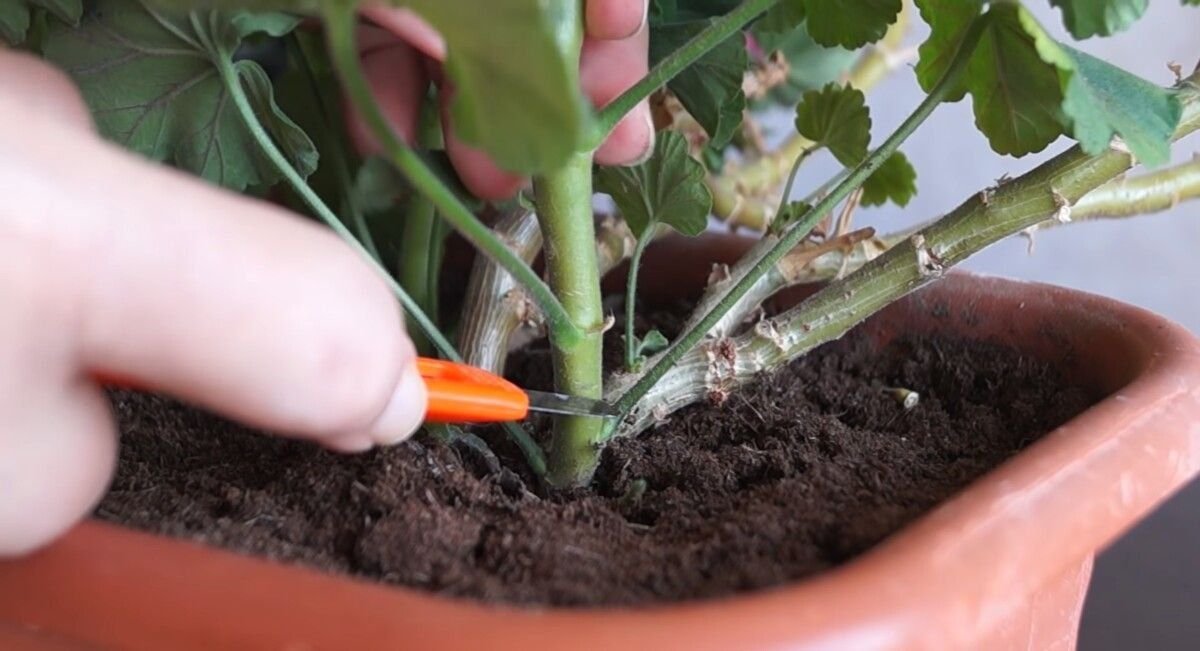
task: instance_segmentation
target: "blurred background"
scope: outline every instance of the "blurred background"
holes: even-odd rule
[[[964,265],[978,272],[1057,284],[1113,297],[1161,313],[1200,334],[1200,205],[1200,200],[1165,212],[1135,218],[1074,224],[1037,234],[1035,251],[1029,255],[1025,238],[1010,238],[982,252]],[[1084,613],[1080,643],[1082,651],[1200,649],[1200,483],[1191,484],[1098,558]],[[901,148],[917,169],[919,194],[905,209],[889,206],[857,212],[856,226],[872,225],[883,233],[943,214],[1005,174],[1016,176],[1069,147],[1073,141],[1062,138],[1043,152],[1017,159],[995,155],[974,127],[970,99],[943,106]],[[1052,35],[1163,86],[1175,82],[1167,62],[1178,62],[1189,73],[1200,59],[1200,10],[1182,7],[1177,0],[1157,0],[1132,28],[1112,37],[1073,42],[1062,27],[1061,15],[1044,0],[1025,2]],[[878,144],[923,98],[910,64],[903,66],[867,95],[872,110],[874,142]],[[804,166],[793,197],[801,198],[840,168],[826,153]],[[770,142],[791,128],[791,115],[780,112],[765,121]],[[1176,144],[1175,160],[1180,163],[1200,151],[1200,134]],[[917,17],[907,40],[915,47],[927,36],[927,28]]]

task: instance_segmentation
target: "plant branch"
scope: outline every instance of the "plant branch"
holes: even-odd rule
[[[915,110],[891,135],[826,196],[813,207],[766,250],[756,257],[745,275],[741,276],[712,308],[666,350],[648,363],[649,369],[621,394],[616,406],[623,412],[628,413],[663,375],[697,344],[731,307],[764,275],[805,238],[822,216],[830,212],[833,207],[861,185],[946,98],[964,69],[991,14],[984,14],[972,23],[944,76]]]
[[[497,373],[503,373],[512,334],[522,325],[540,322],[540,312],[513,278],[486,256],[477,256],[469,280],[461,323],[459,343],[465,359],[469,364]],[[530,264],[542,249],[542,240],[535,213],[523,208],[518,208],[497,219],[494,229],[522,259]]]
[[[1189,162],[1129,179],[1120,179],[1109,183],[1085,195],[1071,208],[1071,221],[1077,221],[1107,218],[1118,218],[1169,210],[1185,200],[1200,198],[1200,154]]]
[[[715,217],[735,227],[739,226],[762,232],[769,225],[781,198],[774,195],[794,161],[814,145],[811,141],[794,132],[774,150],[750,162],[735,166],[731,164],[726,172],[718,176],[710,176],[706,182],[713,196],[713,209]],[[888,75],[913,59],[913,50],[904,47],[904,39],[908,30],[911,13],[910,0],[905,0],[902,10],[881,41],[867,47],[846,76],[845,83],[866,93]],[[785,201],[791,196],[786,193],[781,197]]]
[[[628,435],[637,433],[681,407],[704,398],[719,400],[735,387],[796,358],[820,344],[838,338],[855,325],[892,302],[944,275],[946,270],[992,244],[1061,213],[1064,205],[1085,204],[1082,198],[1099,188],[1101,198],[1113,190],[1100,187],[1129,169],[1134,164],[1129,154],[1114,149],[1094,156],[1087,155],[1077,145],[1022,176],[988,192],[975,194],[950,214],[916,232],[847,277],[831,283],[795,307],[735,337],[711,338],[702,348],[689,352],[633,409],[617,434]],[[1192,78],[1181,85],[1184,115],[1174,134],[1175,140],[1200,129],[1200,92]],[[1173,193],[1160,191],[1145,206],[1162,205],[1161,198]]]
[[[738,33],[750,22],[779,2],[781,0],[744,0],[737,8],[717,19],[682,46],[660,61],[639,81],[599,111],[597,145],[608,135],[621,119],[639,103],[722,42]]]
[[[537,302],[551,326],[563,340],[570,341],[583,336],[571,322],[562,304],[550,289],[527,264],[494,235],[488,227],[479,221],[417,154],[400,140],[382,113],[372,94],[358,58],[355,40],[355,15],[352,7],[331,2],[326,9],[325,17],[333,62],[352,104],[363,117],[380,143],[386,156],[417,190],[431,201],[441,216],[475,247],[494,260],[529,290],[531,298]]]
[[[752,319],[766,300],[782,289],[799,284],[830,280],[846,270],[856,269],[885,251],[894,243],[890,238],[876,237],[874,229],[868,227],[821,242],[808,242],[797,247],[786,255],[754,284],[707,332],[707,337],[714,338],[728,337],[736,333],[741,325]],[[728,287],[746,268],[739,265],[719,274],[716,281],[707,288],[685,330],[693,326],[694,322],[721,299]]]

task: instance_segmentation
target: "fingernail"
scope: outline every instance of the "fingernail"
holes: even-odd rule
[[[393,445],[410,437],[423,423],[427,400],[426,387],[419,374],[415,363],[411,363],[406,368],[388,404],[379,418],[371,429],[370,438],[376,443],[382,445]]]
[[[639,34],[646,27],[648,20],[649,0],[645,0],[643,3],[643,9],[641,13],[641,20],[634,30],[624,35],[622,38],[631,38]]]
[[[656,140],[656,131],[651,113],[648,109],[640,110],[646,125],[647,141],[644,149],[640,155],[636,158],[632,165],[639,165],[645,163],[653,156]]]

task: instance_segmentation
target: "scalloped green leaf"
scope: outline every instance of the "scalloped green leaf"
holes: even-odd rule
[[[180,12],[153,7],[137,0],[99,0],[77,29],[59,23],[49,27],[44,46],[46,58],[61,67],[75,80],[91,110],[97,129],[106,137],[152,159],[167,162],[224,187],[237,190],[274,184],[282,176],[262,152],[235,106],[221,71],[223,66],[231,66],[233,83],[239,84],[256,117],[301,175],[308,176],[317,166],[317,152],[309,137],[277,106],[269,78],[258,64],[249,60],[232,61],[234,51],[246,36],[258,33],[279,36],[293,29],[299,20],[285,14],[233,12]]]
[[[958,101],[968,93],[972,95],[976,126],[987,138],[994,151],[1019,157],[1042,150],[1063,133],[1062,97],[1057,70],[1040,59],[1035,44],[1035,38],[1027,29],[1022,17],[1028,12],[1016,3],[991,4],[987,25],[969,59],[961,82],[950,94],[948,101]],[[982,4],[976,0],[917,0],[922,16],[931,23],[931,35],[920,47],[920,61],[917,68],[918,80],[927,92],[939,82],[958,50],[971,23],[981,12]]]
[[[903,0],[805,0],[805,19],[809,32],[817,43],[827,46],[839,46],[852,49],[880,40],[886,33],[889,26],[895,22],[902,8]]]
[[[712,146],[719,148],[725,145],[742,122],[746,101],[742,86],[743,77],[749,62],[742,35],[736,34],[720,44],[668,82],[668,87],[688,112],[708,133]],[[650,60],[652,65],[673,52],[710,24],[708,20],[680,23],[667,23],[653,27],[650,48]]]
[[[879,206],[889,201],[904,208],[917,193],[916,171],[903,153],[895,152],[882,165],[870,175],[864,184],[861,204],[865,206]]]
[[[1119,136],[1134,156],[1142,163],[1151,167],[1169,162],[1171,137],[1182,116],[1182,107],[1176,94],[1095,57],[1054,40],[1038,25],[1031,15],[1021,17],[1027,30],[1035,35],[1037,52],[1045,62],[1057,67],[1063,95],[1062,108],[1069,131],[1086,153],[1097,154],[1108,148],[1115,136]]]
[[[711,194],[704,182],[705,172],[704,166],[689,155],[686,137],[674,131],[663,131],[658,134],[654,154],[647,162],[633,166],[609,166],[597,168],[594,178],[595,190],[611,197],[636,237],[657,224],[665,224],[685,235],[696,236],[705,230],[712,203]]]
[[[970,55],[961,90],[971,93],[977,125],[996,152],[1018,156],[1040,151],[1064,133],[1069,133],[1091,154],[1108,147],[1114,135],[1121,137],[1140,161],[1156,166],[1168,157],[1170,136],[1177,124],[1181,110],[1174,93],[1052,39],[1028,10],[1016,3],[994,3],[989,7],[986,26],[975,51]],[[923,16],[932,21],[931,37],[921,46],[917,77],[928,92],[939,80],[981,5],[975,0],[961,4],[948,0],[917,0]]]
[[[1061,9],[1063,21],[1070,33],[1077,39],[1084,39],[1094,36],[1108,36],[1124,30],[1138,20],[1148,8],[1149,0],[1049,0],[1050,4]]]
[[[916,68],[917,79],[923,90],[928,92],[941,80],[959,48],[971,22],[982,13],[983,4],[978,0],[916,0],[916,5],[922,18],[930,26],[930,35],[919,47],[919,59]],[[948,97],[947,101],[954,102],[961,100],[967,93],[966,85],[960,80]]]
[[[829,83],[819,90],[806,91],[796,109],[795,125],[798,132],[819,146],[827,148],[839,162],[848,167],[856,165],[866,157],[870,138],[871,118],[862,91],[849,86]]]

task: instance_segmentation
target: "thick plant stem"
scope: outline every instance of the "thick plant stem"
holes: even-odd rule
[[[855,325],[892,302],[941,277],[951,267],[992,244],[1085,202],[1081,199],[1131,168],[1133,162],[1129,154],[1113,149],[1090,157],[1077,145],[1026,174],[986,192],[976,194],[945,217],[910,235],[852,274],[831,283],[795,307],[737,336],[714,337],[704,346],[687,354],[644,396],[621,425],[618,435],[634,435],[680,408],[704,398],[719,400],[743,383],[796,358],[820,344],[838,338]],[[1183,86],[1184,115],[1174,134],[1175,140],[1200,129],[1200,91],[1187,81]],[[1161,205],[1156,198],[1148,206]]]
[[[468,284],[459,334],[459,345],[465,359],[470,364],[497,373],[503,373],[510,340],[513,334],[522,323],[535,323],[541,319],[540,313],[513,278],[488,258],[479,255],[475,260]],[[532,262],[541,250],[542,240],[535,213],[523,208],[517,208],[495,221],[494,230],[527,262]]]
[[[538,216],[544,242],[546,269],[551,286],[561,300],[574,325],[584,335],[571,342],[564,342],[550,330],[556,389],[563,393],[597,399],[602,395],[602,336],[604,321],[596,256],[595,230],[591,204],[592,158],[590,153],[575,154],[564,168],[534,179]],[[580,486],[589,481],[599,460],[602,419],[583,417],[564,417],[557,421],[551,448],[548,478],[551,484],[558,487]]]
[[[331,53],[335,68],[354,107],[362,115],[381,145],[387,158],[417,190],[431,201],[441,216],[475,247],[496,261],[526,287],[545,315],[548,323],[560,339],[568,341],[583,335],[573,327],[563,306],[537,274],[491,232],[489,228],[479,221],[417,154],[399,139],[374,99],[359,60],[355,40],[356,16],[352,7],[330,4],[325,14]]]
[[[964,37],[955,56],[943,77],[916,109],[893,133],[840,183],[770,247],[754,260],[750,268],[694,326],[683,334],[666,350],[648,363],[648,369],[619,398],[617,405],[624,412],[631,410],[661,377],[703,338],[725,313],[790,251],[806,237],[818,220],[863,183],[944,100],[961,74],[990,16],[985,14],[974,21]]]
[[[738,7],[718,19],[682,46],[660,61],[639,81],[603,108],[598,114],[599,136],[596,145],[608,135],[621,119],[641,101],[649,96],[678,74],[715,47],[740,31],[743,27],[776,4],[781,0],[744,0]]]

